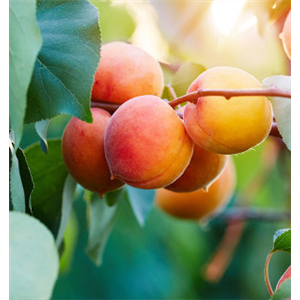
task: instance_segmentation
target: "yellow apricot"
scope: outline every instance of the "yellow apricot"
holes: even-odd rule
[[[260,143],[267,137],[271,129],[273,116],[271,104],[269,100],[263,96],[249,96],[233,97],[228,100],[221,96],[209,96],[205,97],[199,97],[196,105],[191,103],[188,104],[184,112],[184,123],[189,134],[197,145],[209,151],[221,154],[231,154],[243,152]],[[261,88],[260,83],[250,74],[240,69],[232,67],[214,67],[200,74],[196,80],[189,86],[188,93],[201,89],[257,89]]]
[[[185,193],[177,193],[164,188],[157,191],[155,199],[156,205],[165,212],[174,217],[185,219],[197,220],[214,216],[225,208],[232,196],[236,185],[236,176],[235,167],[232,158],[229,157],[223,170],[218,178],[209,186],[208,191],[201,189],[193,192]]]
[[[190,192],[195,191],[202,188],[208,187],[213,181],[217,179],[224,167],[227,159],[227,155],[222,155],[207,151],[200,147],[194,144],[194,149],[192,158],[189,165],[185,170],[183,174],[174,182],[165,188],[177,192]]]
[[[284,50],[288,58],[291,59],[291,11],[289,11],[284,24],[282,32],[280,34],[280,38],[281,38]]]
[[[145,189],[153,189],[165,186],[170,184],[178,178],[189,164],[193,150],[193,143],[186,131],[182,121],[171,107],[163,100],[155,96],[148,95],[133,98],[120,106],[110,119],[105,133],[104,144],[107,161],[113,178],[117,178],[134,187]]]
[[[111,116],[107,111],[97,108],[92,108],[93,123],[86,123],[75,117],[72,118],[67,125],[64,131],[62,139],[62,152],[64,161],[67,168],[72,177],[81,185],[86,189],[97,192],[101,196],[106,192],[117,189],[124,185],[124,182],[110,179],[110,172],[106,160],[104,152],[104,136],[105,130]]]
[[[145,51],[137,46],[121,42],[111,42],[102,46],[101,52],[101,56],[98,68],[95,74],[95,78],[92,90],[92,101],[103,101],[105,102],[121,104],[134,97],[142,95],[154,95],[160,97],[164,86],[162,70],[159,63],[149,54]]]

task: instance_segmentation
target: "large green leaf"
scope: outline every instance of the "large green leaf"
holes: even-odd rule
[[[64,189],[66,180],[68,173],[63,161],[61,150],[61,140],[48,140],[49,150],[47,154],[41,150],[39,143],[36,143],[29,147],[24,151],[28,164],[30,168],[35,187],[31,197],[33,215],[44,223],[52,232],[56,236],[58,232],[60,224]]]
[[[15,135],[15,147],[17,148],[21,140],[23,129],[23,125],[26,108],[27,91],[30,82],[36,58],[42,44],[42,40],[36,19],[36,0],[21,1],[11,0],[9,2],[9,113],[10,123]]]
[[[11,300],[29,299],[33,300],[50,299],[54,285],[58,275],[59,260],[53,237],[49,230],[38,220],[26,214],[18,212],[10,212],[9,217],[9,291]]]
[[[38,23],[43,39],[43,44],[36,61],[33,74],[28,93],[28,98],[26,114],[26,122],[29,123],[51,118],[62,113],[70,114],[88,122],[92,122],[92,117],[90,109],[90,102],[91,90],[94,79],[94,74],[97,68],[100,57],[100,31],[98,23],[98,11],[88,0],[80,0],[74,1],[62,0],[56,1],[38,0],[37,11],[37,17]]]
[[[277,123],[278,129],[282,136],[283,140],[287,146],[290,151],[291,149],[291,98],[275,97],[269,97],[272,104],[274,115]],[[267,89],[268,88],[275,87],[284,90],[291,91],[291,76],[277,75],[279,76],[274,76],[265,78],[262,83],[262,87]]]

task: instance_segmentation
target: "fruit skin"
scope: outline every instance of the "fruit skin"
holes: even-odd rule
[[[236,185],[236,176],[235,167],[232,158],[229,156],[224,169],[218,178],[209,186],[208,191],[202,189],[188,193],[178,193],[165,189],[159,189],[156,195],[155,202],[158,207],[170,215],[178,218],[192,220],[198,220],[206,218],[210,218],[218,213],[225,207],[232,196]]]
[[[284,23],[283,29],[281,34],[280,35],[280,39],[281,37],[283,47],[286,54],[289,59],[293,59],[298,60],[300,57],[300,9],[291,9],[288,14]]]
[[[188,135],[182,121],[177,115],[175,111],[163,100],[155,96],[146,95],[133,98],[120,106],[110,119],[105,134],[105,152],[109,167],[113,178],[117,178],[132,186],[143,189],[153,189],[162,187],[170,184],[180,176],[188,165],[192,156],[194,144]]]
[[[92,108],[93,123],[86,123],[75,117],[70,120],[65,129],[62,138],[62,152],[64,161],[67,168],[72,177],[81,185],[85,188],[94,192],[98,192],[101,197],[106,192],[117,189],[124,185],[124,183],[118,180],[110,180],[110,172],[106,160],[104,152],[104,135],[107,124],[111,116],[107,111],[99,108]]]
[[[200,147],[194,144],[194,150],[192,158],[189,165],[185,170],[183,174],[174,182],[165,188],[177,192],[191,192],[200,189],[208,187],[211,183],[217,179],[224,167],[226,163],[228,157],[226,155],[222,155],[207,151]]]
[[[271,129],[273,116],[271,104],[267,98],[263,96],[252,96],[232,97],[229,101],[220,96],[210,96],[206,97],[199,97],[196,105],[191,103],[188,104],[184,112],[184,121],[187,131],[197,145],[209,151],[221,154],[233,154],[243,152],[260,143],[267,137]],[[199,89],[242,89],[261,88],[260,83],[250,74],[240,69],[232,67],[214,67],[203,72],[198,77],[190,86],[187,93],[190,93]]]
[[[291,266],[289,266],[285,272],[283,274],[279,280],[276,286],[276,291],[284,281],[291,278]]]
[[[154,95],[160,97],[163,90],[164,82],[162,70],[158,62],[149,54],[142,49],[134,45],[121,42],[112,42],[102,46],[101,53],[101,58],[97,70],[95,74],[95,78],[92,90],[92,101],[103,101],[105,102],[121,104],[134,97],[142,95]]]

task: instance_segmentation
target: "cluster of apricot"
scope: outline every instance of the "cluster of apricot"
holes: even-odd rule
[[[156,203],[162,209],[172,215],[183,218],[199,219],[217,211],[225,205],[232,195],[235,185],[235,168],[230,154],[242,152],[260,143],[268,136],[272,123],[272,108],[266,97],[256,96],[233,97],[229,101],[220,96],[199,97],[197,103],[189,103],[180,109],[184,110],[183,121],[166,100],[161,99],[164,84],[163,73],[159,63],[145,51],[133,45],[121,42],[114,42],[102,45],[101,58],[95,77],[92,93],[92,101],[114,103],[120,106],[111,116],[105,109],[92,107],[93,123],[89,124],[73,117],[65,129],[62,140],[62,153],[67,168],[76,181],[85,188],[102,194],[119,188],[125,184],[142,189],[157,189]],[[204,72],[190,85],[187,94],[200,89],[243,89],[259,88],[260,84],[253,76],[242,70],[231,67],[215,67]]]

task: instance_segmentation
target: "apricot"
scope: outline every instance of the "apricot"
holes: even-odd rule
[[[219,212],[223,210],[228,203],[232,196],[236,185],[236,176],[235,167],[232,158],[228,157],[226,164],[220,175],[209,187],[207,191],[201,189],[193,192],[185,193],[177,193],[164,188],[157,191],[155,199],[156,205],[165,212],[174,217],[180,218],[182,219],[197,220],[214,216]]]
[[[229,101],[221,96],[208,96],[206,97],[199,97],[196,105],[191,103],[188,104],[184,112],[184,122],[188,133],[197,145],[209,151],[221,154],[231,154],[243,152],[260,143],[268,136],[271,128],[273,115],[270,101],[265,96],[252,96],[232,97]],[[187,94],[200,89],[257,89],[261,88],[260,83],[250,74],[240,69],[232,67],[214,67],[200,74],[188,89]]]
[[[102,46],[101,57],[96,73],[91,96],[92,101],[101,101],[120,104],[134,97],[144,95],[154,95],[160,97],[162,93],[164,84],[163,75],[160,65],[152,56],[142,49],[134,45],[121,42],[111,42]]]
[[[94,192],[98,192],[101,197],[106,192],[117,189],[124,185],[124,182],[110,179],[110,172],[106,160],[104,150],[104,136],[105,130],[111,116],[107,111],[99,108],[92,108],[93,123],[86,123],[75,117],[70,120],[65,129],[62,138],[62,153],[65,165],[73,178],[81,185],[85,188]]]
[[[182,121],[171,107],[163,100],[155,96],[148,95],[133,98],[120,106],[113,115],[110,120],[105,131],[104,144],[107,161],[113,178],[117,178],[134,187],[145,189],[154,189],[168,185],[174,181],[182,174],[189,163],[192,156],[194,144],[188,135]]]
[[[289,11],[289,12],[284,23],[283,29],[281,35],[280,33],[280,37],[282,41],[283,48],[288,58],[298,60],[300,57],[300,9],[293,9]]]
[[[200,147],[195,144],[193,154],[190,163],[181,176],[174,182],[166,188],[175,192],[190,192],[195,191],[199,189],[208,187],[213,181],[217,179],[218,175],[220,174],[224,167],[227,159],[227,155],[222,155],[207,151]]]
[[[290,279],[291,279],[291,266],[289,266],[285,272],[283,274],[279,280],[276,286],[276,290],[279,289],[280,286],[285,280]]]

